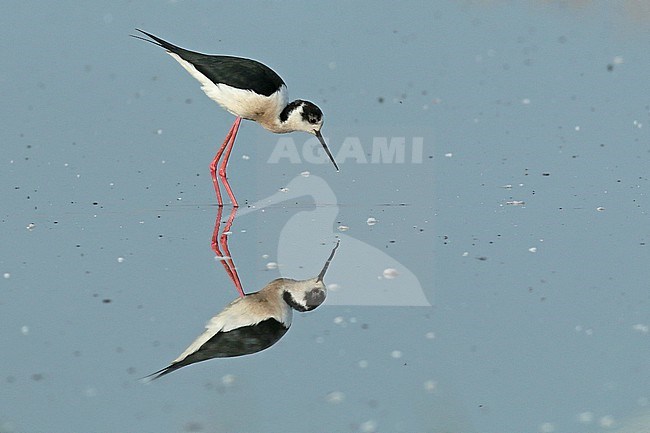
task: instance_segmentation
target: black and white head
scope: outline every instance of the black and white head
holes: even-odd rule
[[[288,104],[283,110],[280,115],[280,120],[285,129],[292,131],[302,131],[307,132],[316,136],[320,142],[329,158],[334,165],[337,171],[339,171],[338,166],[333,157],[321,133],[321,129],[323,124],[323,113],[320,108],[311,102],[302,100],[297,100]]]
[[[300,312],[311,311],[321,305],[326,300],[327,290],[323,279],[336,250],[339,245],[338,240],[336,245],[333,249],[323,268],[317,277],[311,279],[299,281],[291,281],[291,284],[286,285],[283,292],[283,300],[292,308]]]

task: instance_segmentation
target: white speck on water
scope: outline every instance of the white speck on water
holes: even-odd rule
[[[161,160],[161,164],[166,164],[166,160]]]
[[[336,292],[337,291],[340,289],[340,285],[336,283],[331,283],[326,286],[327,290],[330,291]]]
[[[425,337],[428,339],[434,339],[435,337],[435,333],[432,331],[425,333]]]
[[[624,60],[622,56],[615,56],[613,59],[613,63],[616,64],[623,64],[624,62]]]
[[[648,325],[640,324],[636,324],[632,326],[632,328],[633,330],[646,334],[650,331],[650,327]]]
[[[278,268],[278,264],[275,262],[268,262],[266,265],[266,269],[269,270],[273,270]]]
[[[342,392],[338,391],[334,391],[329,393],[325,396],[325,401],[328,403],[333,404],[337,404],[342,403],[345,399],[345,394]]]
[[[532,253],[536,253],[537,251],[537,247],[532,247],[527,250]]]
[[[285,187],[281,188],[278,190],[281,192],[289,192],[289,189]]]
[[[575,131],[580,131],[581,127],[580,129],[580,126],[575,126]]]
[[[345,323],[345,319],[342,316],[338,316],[333,319],[334,324],[341,325]]]
[[[599,420],[599,425],[602,427],[606,428],[610,428],[614,426],[615,422],[614,418],[610,415],[602,416]]]
[[[359,428],[361,433],[372,433],[376,432],[377,426],[377,422],[373,420],[369,420],[360,424]]]
[[[37,226],[33,223],[29,223],[26,227],[27,230],[31,231]]]
[[[555,427],[552,423],[546,422],[542,424],[541,424],[539,428],[539,432],[542,433],[551,433],[555,431]]]
[[[340,232],[344,232],[349,230],[349,226],[344,225],[340,225],[339,227],[338,225],[338,229]]]
[[[593,422],[594,416],[593,412],[587,411],[586,412],[582,412],[577,415],[577,421],[582,424],[589,424]]]
[[[310,176],[310,172],[308,171],[304,171],[300,173],[301,176],[306,178]]]
[[[180,201],[182,200],[182,197],[176,197],[178,198],[175,200]]]
[[[437,382],[433,380],[428,380],[423,383],[423,386],[425,390],[425,391],[431,393],[435,391],[437,387]]]
[[[467,257],[469,256],[469,252],[463,252],[462,255],[462,257]]]
[[[643,126],[642,123],[636,120],[634,120],[633,123],[634,126],[640,129]]]
[[[522,206],[525,205],[525,201],[521,200],[512,200],[510,201],[506,201],[506,205],[518,206]]]
[[[603,207],[597,207],[596,210],[600,212],[604,211],[606,209]]]
[[[231,386],[235,383],[236,379],[236,376],[232,374],[227,374],[223,376],[222,375],[221,381],[224,386]]]
[[[507,185],[502,185],[501,188],[508,189],[512,189],[512,184],[505,184]]]
[[[250,156],[246,154],[244,154],[243,156],[242,154],[242,159],[245,160],[250,160]]]
[[[269,254],[263,254],[262,257],[262,259],[267,259],[269,258]]]
[[[392,279],[396,278],[399,274],[397,270],[393,268],[388,268],[384,270],[382,274],[384,278],[388,279]]]
[[[369,364],[367,360],[361,360],[358,362],[358,366],[363,369],[367,368]]]
[[[158,135],[161,135],[163,132],[163,130],[161,129],[157,129],[155,133]]]
[[[368,226],[373,226],[377,223],[377,219],[373,217],[369,217],[366,222]]]
[[[453,153],[449,152],[447,154],[446,152],[444,156],[448,158],[449,158],[453,157]]]
[[[522,104],[524,105],[528,105],[532,102],[531,101],[529,98],[523,98],[521,101]]]
[[[393,350],[390,355],[391,355],[392,358],[397,359],[401,358],[403,355],[403,353],[401,351],[397,350]]]
[[[9,279],[11,276],[11,274],[7,272],[6,271],[3,275],[4,280],[5,279]]]
[[[30,330],[28,326],[27,325],[23,325],[21,328],[21,334],[24,335],[28,335]]]
[[[118,263],[122,263],[126,260],[122,257],[118,257],[117,260]]]

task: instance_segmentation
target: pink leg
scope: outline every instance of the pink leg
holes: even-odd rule
[[[217,165],[225,150],[226,154],[223,162],[219,169],[219,176],[224,181],[224,185],[235,207],[239,207],[238,206],[231,189],[227,181],[225,167],[228,161],[236,136],[241,121],[241,117],[237,117],[231,128],[226,136],[224,141],[217,152],[210,166],[210,171],[219,206],[224,206],[217,179]]]
[[[228,275],[233,282],[237,291],[241,297],[245,296],[237,271],[229,251],[228,246],[227,232],[229,232],[235,217],[237,208],[233,208],[227,222],[223,232],[219,234],[223,207],[219,205],[212,237],[211,240],[211,247],[214,252],[223,265]],[[220,250],[219,245],[220,243],[226,255]]]
[[[238,130],[242,119],[241,117],[237,117],[231,129],[232,135],[230,139],[229,145],[226,147],[224,156],[220,166],[219,167],[219,175],[226,190],[230,198],[234,208],[240,207],[237,202],[230,186],[227,179],[226,170],[230,155],[232,151]]]

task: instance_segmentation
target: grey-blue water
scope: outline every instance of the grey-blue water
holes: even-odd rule
[[[4,1],[0,15],[2,126],[0,133],[0,432],[40,433],[99,432],[338,432],[569,433],[650,431],[650,272],[648,200],[650,157],[650,3],[643,1],[304,2],[42,2]],[[209,245],[217,210],[208,165],[234,118],[203,94],[198,83],[160,48],[129,37],[138,26],[181,46],[202,52],[238,55],[263,61],[284,77],[292,97],[315,101],[325,112],[324,134],[342,170],[337,174],[308,134],[273,135],[252,122],[243,122],[229,167],[229,179],[241,205],[228,242],[245,290],[256,291],[276,277],[309,278],[317,275],[337,238],[342,242],[325,280],[331,290],[324,307],[294,317],[292,328],[276,345],[256,355],[198,363],[145,386],[138,379],[169,364],[202,332],[205,322],[238,295]]]

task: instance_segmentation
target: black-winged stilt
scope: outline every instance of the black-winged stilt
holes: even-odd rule
[[[255,60],[223,55],[207,55],[183,49],[140,29],[135,29],[152,39],[147,39],[134,35],[130,35],[164,48],[176,60],[196,79],[201,83],[203,92],[236,117],[235,121],[210,166],[211,174],[219,205],[223,204],[217,180],[217,165],[223,155],[218,173],[231,200],[234,207],[239,207],[227,179],[226,170],[231,151],[242,119],[252,120],[260,124],[266,129],[275,133],[286,133],[296,131],[303,131],[316,135],[338,172],[338,167],[322,136],[323,113],[316,105],[308,101],[300,100],[288,102],[287,88],[280,76],[267,66]]]
[[[327,290],[323,280],[327,270],[339,245],[338,241],[317,277],[300,281],[284,278],[275,279],[258,292],[248,294],[233,301],[207,323],[205,331],[177,358],[168,366],[150,375],[146,379],[154,380],[185,366],[198,362],[216,358],[233,357],[256,353],[273,345],[287,332],[292,322],[292,309],[302,312],[314,310],[325,301]]]

